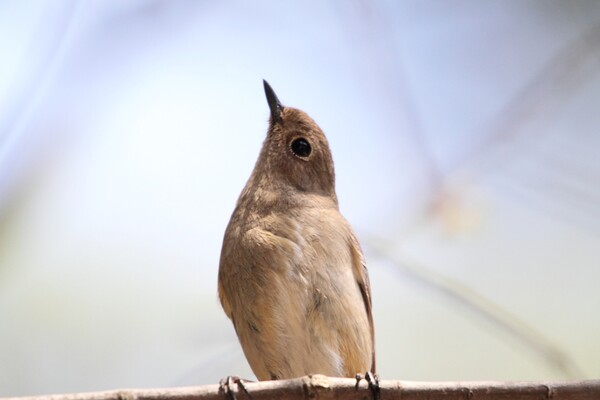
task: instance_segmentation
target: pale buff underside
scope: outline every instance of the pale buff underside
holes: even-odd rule
[[[260,219],[245,223],[230,224],[223,247],[219,278],[219,294],[225,311],[234,323],[241,345],[253,371],[259,380],[283,379],[318,373],[330,376],[352,376],[371,370],[373,344],[367,311],[357,280],[363,278],[355,276],[362,270],[362,256],[351,228],[336,207],[327,208],[317,207],[292,210],[286,213],[272,213]]]

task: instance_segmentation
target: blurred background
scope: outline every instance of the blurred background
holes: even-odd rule
[[[267,78],[284,104],[303,109],[317,121],[328,136],[335,160],[341,210],[356,230],[367,256],[373,291],[379,373],[383,379],[424,380],[518,380],[599,378],[600,372],[600,7],[597,1],[378,1],[232,2],[139,0],[79,1],[26,1],[0,2],[0,374],[0,396],[208,384],[232,374],[253,379],[230,322],[222,311],[215,293],[222,236],[238,195],[253,167],[266,132],[268,111],[261,80]]]

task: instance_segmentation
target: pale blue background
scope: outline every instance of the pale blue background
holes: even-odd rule
[[[251,171],[266,131],[268,112],[261,79],[268,79],[284,104],[305,109],[328,134],[336,164],[338,195],[343,213],[354,226],[366,252],[371,274],[380,376],[384,379],[427,380],[563,379],[600,377],[600,7],[596,1],[377,1],[239,2],[114,0],[110,1],[13,1],[0,4],[0,396],[215,383],[227,374],[253,378],[215,294],[221,238],[237,197]]]

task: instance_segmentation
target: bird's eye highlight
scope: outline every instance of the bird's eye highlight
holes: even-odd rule
[[[299,137],[301,138],[297,138],[292,141],[290,147],[292,151],[296,156],[304,158],[308,157],[311,153],[312,149],[309,143],[306,139]]]

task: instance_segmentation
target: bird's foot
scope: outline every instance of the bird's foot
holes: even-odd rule
[[[373,374],[373,373],[369,371],[364,374],[366,375],[358,374],[356,376],[356,388],[357,390],[361,380],[366,380],[368,384],[369,389],[371,392],[374,400],[380,400],[380,394],[379,378],[377,374]]]
[[[220,386],[219,391],[225,395],[228,400],[237,400],[235,392],[232,388],[233,385],[237,385],[238,388],[241,388],[248,398],[252,400],[252,396],[249,393],[245,386],[245,382],[248,381],[236,376],[229,376],[220,380],[219,385]]]

